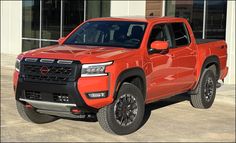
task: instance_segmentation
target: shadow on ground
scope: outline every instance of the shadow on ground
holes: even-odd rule
[[[190,96],[186,93],[182,93],[184,94],[180,94],[166,99],[160,100],[156,102],[152,103],[146,105],[145,109],[145,113],[142,125],[141,124],[140,128],[147,122],[151,115],[151,112],[154,110],[168,106],[179,103],[180,102],[186,101],[190,101]]]
[[[168,106],[181,102],[186,101],[190,101],[190,96],[186,93],[182,94],[181,94],[165,99],[152,103],[146,105],[145,109],[145,113],[142,125],[141,124],[140,128],[147,122],[151,115],[152,110],[154,110]],[[73,119],[69,118],[62,118],[64,119],[77,121],[90,122],[97,122],[97,119],[96,114],[94,114],[89,117],[88,116],[84,118],[77,118]]]

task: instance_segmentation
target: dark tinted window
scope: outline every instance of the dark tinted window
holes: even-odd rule
[[[110,2],[111,4],[110,0],[87,0],[86,5],[86,19],[89,19],[99,17],[109,17],[110,15]]]
[[[59,0],[43,0],[42,3],[42,39],[51,39],[55,40],[59,39],[60,35],[60,17],[61,1]]]
[[[39,41],[37,40],[22,40],[22,50],[23,52],[26,51],[34,49],[39,48]]]
[[[39,32],[40,26],[39,28],[40,22],[40,1],[36,0],[33,0],[29,1],[22,1],[22,34],[23,37],[32,38],[39,38]]]
[[[65,36],[69,33],[86,19],[97,17],[110,17],[110,6],[111,0],[23,0],[22,3],[22,46],[22,50],[24,51],[41,47],[54,44],[56,40],[58,40],[60,36]]]
[[[149,38],[148,46],[149,50],[151,48],[150,46],[152,42],[157,41],[167,41],[169,43],[169,47],[172,47],[171,37],[169,33],[168,28],[166,24],[157,24],[159,25],[155,25],[153,28]]]
[[[218,0],[212,1],[208,0],[207,2],[206,9],[206,29],[205,38],[208,39],[225,39],[226,28],[226,24],[227,0]]]
[[[41,46],[43,47],[52,45],[56,45],[57,43],[58,42],[46,41],[42,41],[41,45],[42,44]]]
[[[84,21],[84,1],[78,0],[63,0],[63,29],[62,33],[63,32],[62,36],[66,36],[68,34],[76,27],[81,23]]]
[[[204,4],[204,0],[174,0],[176,1],[170,0],[166,0],[166,15],[168,16],[177,17],[181,17],[186,18],[189,22],[192,28],[194,34],[196,38],[202,38],[203,32],[203,18]]]
[[[92,22],[88,22],[82,25],[76,32],[71,35],[65,43],[66,44],[81,45],[102,46],[111,46],[120,47],[133,48],[137,48],[139,47],[143,37],[146,27],[146,23],[142,22],[137,22],[115,21],[96,21]]]
[[[190,40],[188,32],[186,27],[185,24],[181,23],[172,23],[171,25],[173,32],[174,40],[176,48],[177,47],[188,45],[190,42]]]

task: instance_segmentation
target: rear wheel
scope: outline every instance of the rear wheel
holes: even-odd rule
[[[24,104],[19,101],[16,101],[16,104],[18,112],[23,119],[29,122],[31,122],[39,124],[48,123],[56,120],[59,118],[52,116],[48,115],[39,113],[37,111],[36,112],[34,108],[26,108]]]
[[[197,89],[198,91],[196,95],[191,95],[191,103],[193,107],[197,108],[206,109],[211,107],[214,101],[216,93],[216,78],[212,70],[206,69],[203,73],[198,86]]]
[[[124,135],[129,134],[136,131],[141,125],[143,119],[144,113],[144,107],[145,109],[144,100],[142,94],[139,88],[138,89],[135,85],[128,83],[124,83],[121,87],[118,93],[117,99],[112,104],[102,108],[98,111],[97,116],[99,123],[104,130],[110,133],[121,135]]]

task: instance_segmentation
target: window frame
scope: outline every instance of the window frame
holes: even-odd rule
[[[81,27],[87,24],[95,22],[122,22],[126,23],[125,22],[130,24],[130,25],[132,24],[137,25],[135,24],[139,25],[137,24],[143,24],[144,28],[143,26],[143,34],[141,39],[139,43],[136,47],[129,47],[117,45],[105,45],[89,44],[83,44],[81,43],[77,45],[81,45],[94,46],[99,46],[114,47],[123,47],[131,49],[140,49],[140,48],[142,45],[143,41],[148,25],[148,23],[146,22],[129,21],[123,21],[125,20],[118,21],[114,21],[110,20],[106,21],[105,19],[105,21],[101,20],[102,21],[99,20],[95,21],[88,21],[79,26],[78,29],[77,29],[68,37],[67,38],[64,42],[64,44],[73,45],[69,43],[68,42],[73,35],[76,34]]]
[[[170,28],[168,28],[170,32],[172,39],[173,44],[172,42],[173,47],[170,47],[170,49],[180,48],[183,47],[189,47],[187,46],[191,45],[192,42],[191,39],[188,29],[185,23],[183,22],[170,22],[172,23],[168,23],[168,27]],[[187,34],[188,44],[179,46],[176,46],[175,37],[172,25],[173,24],[175,23],[182,23],[184,28],[185,33]]]
[[[173,45],[171,46],[169,45],[168,49],[170,49],[174,46],[173,41],[172,35],[170,30],[169,23],[156,23],[158,24],[154,24],[151,28],[151,30],[149,34],[147,44],[146,45],[148,54],[158,53],[156,51],[154,52],[151,50],[149,49],[153,49],[148,45],[152,43],[148,43],[150,42],[150,38],[152,33],[152,31],[157,25],[161,25],[166,26],[167,30],[168,33],[169,31],[170,39],[171,41],[169,42]],[[167,35],[166,32],[165,35]]]
[[[22,31],[21,38],[21,42],[27,41],[38,42],[37,45],[36,43],[37,48],[43,48],[43,42],[57,42],[58,40],[58,38],[51,38],[45,37],[48,39],[44,39],[43,36],[43,11],[45,8],[43,5],[43,1],[41,0],[40,1],[34,0],[30,0],[27,2],[31,2],[35,1],[40,4],[38,4],[34,10],[31,5],[30,11],[32,14],[35,10],[36,11],[39,13],[36,22],[40,25],[38,25],[36,33],[32,36],[32,34],[30,35],[25,34],[26,29],[28,30],[32,30],[27,28],[30,28],[23,25],[27,23],[26,22],[25,23],[23,18],[22,21],[21,20],[22,26],[21,26],[23,33]],[[65,35],[64,35],[66,26],[64,22],[65,22],[65,15],[66,11],[65,10],[66,2],[71,2],[69,1],[61,0],[60,3],[60,9],[59,13],[60,17],[59,26],[59,38],[65,36],[66,36],[75,28],[73,28]],[[82,16],[83,14],[83,19],[81,22],[81,23],[87,20],[88,15],[87,14],[87,6],[88,0],[84,0],[82,6],[83,4],[83,9],[81,13]],[[111,1],[112,0],[108,0],[104,2],[103,0],[97,0],[101,3],[101,7],[105,7],[107,9],[110,9]],[[107,10],[107,13],[102,9],[100,9],[99,13],[101,13],[100,17],[112,15],[111,14],[109,10]],[[25,2],[23,2],[22,7],[22,17],[26,16],[26,6]],[[22,43],[21,45],[21,51],[32,50],[30,49],[26,49]],[[78,24],[75,24],[76,28]],[[32,31],[29,33],[33,33]],[[36,48],[31,48],[34,49]],[[37,32],[38,30],[38,34]]]

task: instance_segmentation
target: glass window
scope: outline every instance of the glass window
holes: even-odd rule
[[[143,37],[145,31],[146,25],[146,23],[142,22],[135,22],[115,21],[117,22],[111,21],[94,21],[92,22],[88,22],[81,26],[76,32],[71,35],[65,43],[66,44],[82,45],[103,46],[128,47],[126,48],[137,48],[139,47]]]
[[[174,1],[166,1],[166,14],[167,16],[180,17],[186,18],[189,22],[192,27],[193,32],[196,38],[202,38],[203,33],[203,18],[204,4],[204,0],[184,0],[186,1],[181,0],[178,0]]]
[[[110,13],[111,1],[109,0],[101,0],[102,9],[101,16],[102,17],[110,17]]]
[[[68,34],[81,23],[84,21],[84,1],[78,0],[79,1],[73,0],[74,1],[68,0],[63,0],[63,36],[66,36]]]
[[[86,7],[86,19],[89,19],[99,17],[106,17],[110,16],[110,0],[87,0]]]
[[[33,46],[38,44],[42,47],[53,44],[53,42],[43,42],[45,39],[50,41],[57,40],[62,36],[66,36],[76,27],[84,21],[84,19],[91,19],[89,18],[99,17],[110,16],[110,0],[51,0],[22,0],[22,34],[23,39],[22,44],[23,43],[29,43],[29,47],[31,44],[33,49],[39,46]],[[22,50],[32,49],[23,44]],[[27,38],[33,38],[31,42]],[[84,16],[85,12],[86,14],[86,18]],[[84,6],[85,4],[86,1],[86,8]],[[27,41],[23,40],[24,39],[27,39]],[[40,20],[41,17],[41,22]]]
[[[154,26],[150,35],[148,45],[148,49],[151,49],[151,43],[155,41],[167,41],[169,43],[169,47],[172,47],[171,37],[167,26],[166,24],[159,24]]]
[[[51,46],[49,45],[54,45],[59,44],[57,42],[47,41],[42,41],[42,47]]]
[[[40,1],[36,0],[33,0],[29,1],[22,1],[22,35],[23,37],[32,38],[39,38],[39,34],[40,16]]]
[[[210,39],[225,39],[226,19],[227,4],[227,0],[221,0],[213,1],[208,0],[207,2],[206,17],[206,29],[205,38]]]
[[[226,25],[227,0],[207,0],[206,3],[206,10],[204,11],[204,0],[177,0],[175,1],[166,1],[166,15],[168,16],[181,17],[188,19],[189,22],[192,27],[194,34],[196,38],[203,38],[203,35],[205,35],[205,38],[210,39],[225,39]],[[206,20],[204,24],[203,22],[204,19],[203,16],[205,12],[206,18]],[[205,25],[205,33],[203,33],[203,25]]]
[[[42,0],[42,39],[51,39],[55,40],[59,39],[60,35],[60,20],[61,0]]]
[[[26,51],[34,49],[39,48],[39,41],[35,40],[22,40],[22,50],[23,52]]]
[[[188,34],[185,24],[181,23],[172,23],[171,25],[173,34],[174,36],[175,47],[178,47],[188,45],[190,42],[189,34]]]

